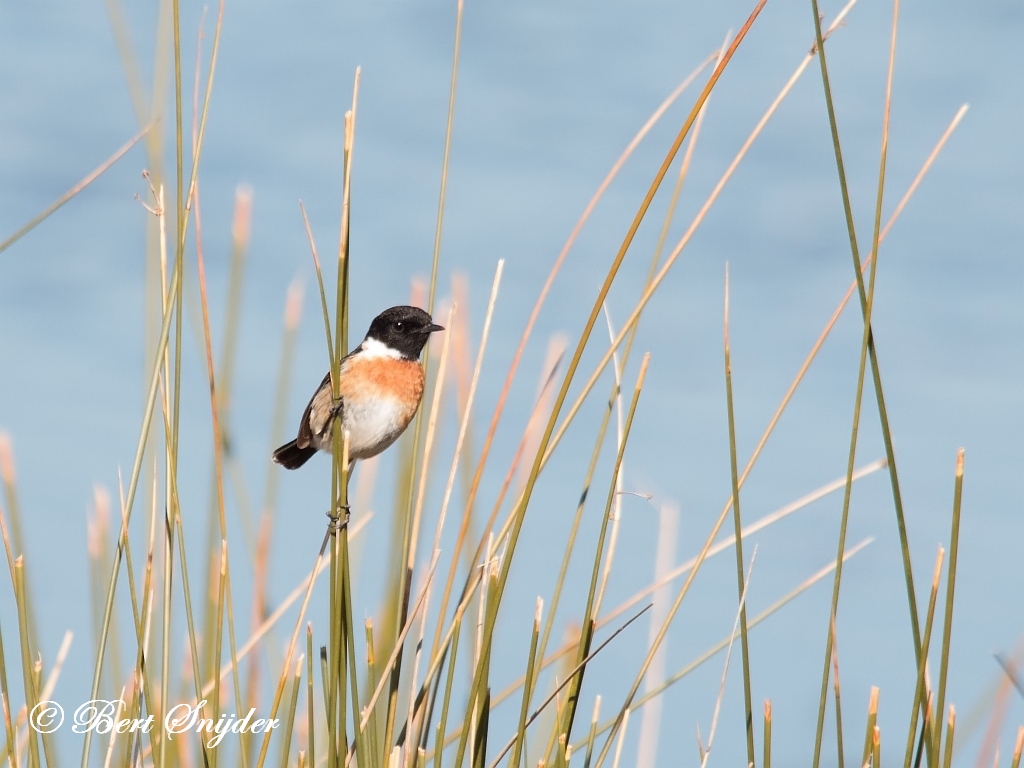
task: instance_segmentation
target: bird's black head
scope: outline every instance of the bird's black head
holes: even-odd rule
[[[373,319],[365,339],[375,341],[398,353],[402,358],[414,360],[418,358],[431,333],[445,329],[441,326],[433,323],[429,314],[421,309],[410,306],[396,306],[386,310]]]

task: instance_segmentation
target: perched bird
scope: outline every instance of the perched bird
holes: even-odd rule
[[[424,371],[418,359],[431,334],[445,329],[434,323],[427,312],[412,306],[396,306],[384,311],[373,320],[363,341],[340,363],[339,400],[333,398],[330,372],[324,378],[303,413],[296,438],[273,452],[273,460],[287,469],[297,469],[318,451],[332,452],[332,427],[337,421],[349,434],[349,455],[351,461],[373,457],[394,443],[410,423],[419,405],[424,390]]]

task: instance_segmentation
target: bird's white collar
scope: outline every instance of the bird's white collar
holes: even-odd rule
[[[361,354],[368,358],[379,358],[402,359],[402,355],[396,350],[388,346],[384,343],[372,337],[366,337],[360,345]]]

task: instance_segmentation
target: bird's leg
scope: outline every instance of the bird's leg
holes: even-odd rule
[[[347,504],[336,503],[332,509],[326,513],[329,519],[327,531],[324,539],[334,536],[341,530],[347,527],[350,517],[350,506]],[[347,482],[351,477],[351,470],[355,460],[350,460],[348,467],[348,471],[346,474],[346,492],[344,497],[347,501],[348,496],[347,491]],[[331,410],[332,415],[340,417],[341,407],[340,399]],[[342,516],[342,510],[345,514]]]
[[[350,517],[350,507],[347,505],[337,505],[335,509],[326,513],[329,519],[328,528],[328,534],[333,536],[343,529],[347,527]],[[344,510],[344,516],[338,513]]]

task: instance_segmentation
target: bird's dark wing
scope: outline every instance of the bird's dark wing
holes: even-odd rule
[[[311,398],[301,418],[296,444],[300,448],[306,448],[312,443],[313,433],[310,423],[310,416],[314,402],[322,390],[330,388],[330,372],[328,372]]]

